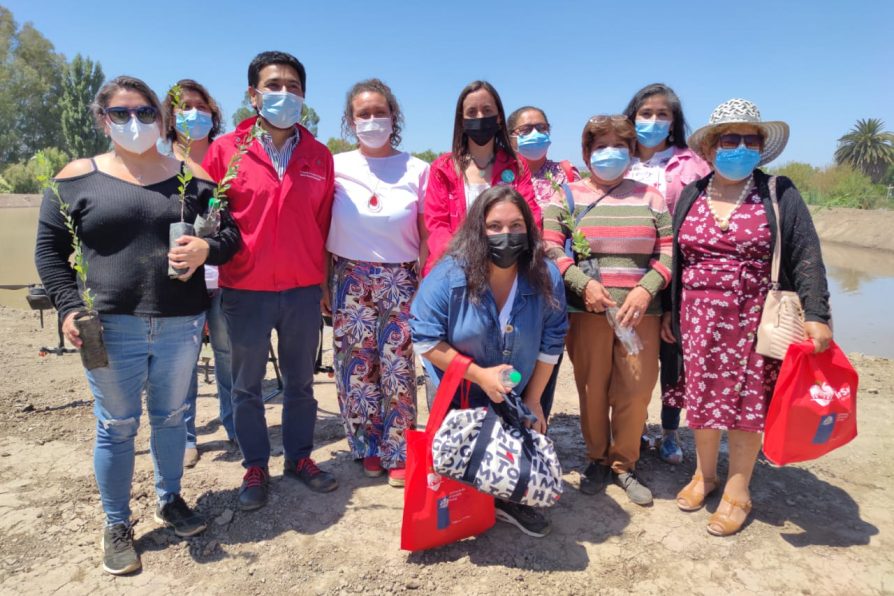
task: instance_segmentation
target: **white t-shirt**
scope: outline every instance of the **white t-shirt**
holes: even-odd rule
[[[404,152],[389,157],[373,158],[362,155],[359,150],[334,155],[335,177],[335,191],[330,230],[326,246],[328,251],[340,257],[360,261],[386,263],[403,263],[415,261],[419,258],[420,238],[418,227],[418,215],[422,213],[425,189],[428,181],[429,164]]]
[[[204,267],[204,276],[207,290],[211,291],[219,289],[219,274],[218,267],[213,265],[205,264]]]

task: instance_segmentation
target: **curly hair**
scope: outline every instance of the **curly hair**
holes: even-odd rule
[[[354,119],[352,101],[360,94],[366,92],[381,94],[387,102],[392,118],[392,133],[390,139],[391,146],[395,148],[400,145],[402,139],[401,132],[404,121],[403,116],[398,102],[390,87],[379,79],[373,78],[358,82],[351,87],[346,96],[346,101],[341,124],[343,138],[355,136],[351,125]]]
[[[209,107],[211,111],[212,121],[212,128],[207,138],[211,142],[222,130],[222,113],[218,104],[203,85],[191,79],[182,79],[175,84],[180,86],[181,91],[190,91],[198,94]],[[168,93],[163,101],[163,107],[166,125],[165,137],[172,142],[177,141],[176,119],[174,112],[173,101]]]
[[[536,292],[544,297],[551,308],[559,308],[559,302],[553,292],[553,287],[547,265],[547,258],[540,237],[539,231],[530,208],[520,193],[509,186],[493,186],[481,193],[473,203],[462,225],[451,242],[446,253],[456,259],[463,269],[466,277],[470,300],[476,305],[489,287],[490,251],[487,238],[486,217],[497,203],[508,202],[516,206],[521,213],[527,230],[528,248],[517,262],[519,274],[525,277]]]

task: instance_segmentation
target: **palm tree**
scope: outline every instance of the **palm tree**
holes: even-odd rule
[[[839,144],[834,157],[838,164],[848,164],[869,176],[874,183],[879,183],[887,170],[894,162],[894,134],[883,130],[885,124],[882,120],[874,118],[858,120],[855,126],[846,134],[837,140]]]

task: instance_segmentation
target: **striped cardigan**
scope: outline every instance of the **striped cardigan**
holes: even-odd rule
[[[652,187],[627,179],[607,196],[583,218],[577,226],[589,242],[593,257],[597,257],[603,284],[620,307],[633,287],[641,286],[654,297],[646,314],[661,314],[660,299],[655,298],[669,283],[671,278],[672,244],[671,218],[662,195]],[[554,194],[544,213],[544,238],[548,255],[557,263],[568,290],[582,296],[589,278],[564,251],[565,240],[571,237],[571,232],[564,221],[568,213],[564,190]],[[569,184],[574,199],[576,216],[602,195],[583,180]]]

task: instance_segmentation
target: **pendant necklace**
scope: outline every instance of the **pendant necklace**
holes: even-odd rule
[[[713,185],[714,177],[712,176],[708,183],[706,197],[707,206],[715,222],[722,232],[727,232],[730,226],[730,222],[734,213],[744,201],[750,191],[752,184],[752,177],[747,180],[732,209],[726,218],[720,217],[713,207],[712,195],[715,194]]]
[[[373,174],[373,178],[375,179],[375,183],[372,194],[369,199],[367,205],[368,210],[373,213],[377,213],[381,211],[383,207],[381,199],[378,192],[377,193],[380,182],[380,179]]]
[[[473,162],[478,170],[479,176],[486,181],[488,179],[485,177],[486,173],[486,169],[494,162],[495,158],[495,154],[492,154],[488,160],[483,167],[478,164],[474,157],[470,155],[470,157]]]

